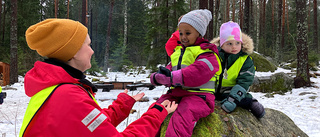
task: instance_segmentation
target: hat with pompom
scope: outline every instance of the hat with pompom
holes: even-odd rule
[[[86,38],[88,31],[86,27],[79,22],[68,19],[47,19],[36,24],[29,27],[25,33],[28,46],[33,50],[35,50],[42,56],[50,58],[55,58],[62,61],[66,62],[72,58],[76,54],[83,44]]]
[[[202,36],[204,36],[206,33],[207,27],[209,23],[212,19],[212,15],[210,11],[206,9],[198,9],[200,10],[195,10],[191,11],[184,15],[183,16],[178,24],[179,25],[181,23],[186,23],[190,25],[196,29],[201,35]]]
[[[220,46],[221,46],[227,41],[232,40],[236,40],[241,42],[242,44],[242,35],[240,27],[238,24],[232,21],[228,21],[230,22],[223,23],[220,28]]]

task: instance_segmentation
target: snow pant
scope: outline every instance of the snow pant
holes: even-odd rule
[[[165,100],[175,101],[178,103],[178,107],[174,113],[173,113],[168,125],[165,137],[191,137],[195,124],[199,119],[207,116],[213,112],[214,111],[215,101],[214,103],[215,97],[213,94],[209,93],[189,92],[185,90],[179,89],[181,88],[175,88],[177,89],[170,90],[165,94],[160,97],[157,101],[159,103],[163,102]]]

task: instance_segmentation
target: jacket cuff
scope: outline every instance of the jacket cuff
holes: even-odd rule
[[[149,108],[148,112],[149,111],[152,111],[158,115],[160,120],[163,121],[165,119],[168,114],[168,113],[164,106],[158,103],[153,103]]]
[[[172,71],[172,85],[177,86],[183,86],[182,72],[181,69],[180,70]]]
[[[125,93],[120,93],[117,98],[117,99],[122,101],[126,103],[123,103],[129,106],[133,107],[134,103],[135,105],[136,100],[127,94]]]

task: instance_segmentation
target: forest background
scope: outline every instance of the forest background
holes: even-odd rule
[[[308,65],[312,64],[317,65],[320,57],[319,52],[319,30],[318,23],[320,18],[317,14],[319,11],[318,0],[0,0],[0,61],[10,64],[10,83],[15,83],[18,79],[18,75],[24,75],[27,71],[33,67],[33,63],[37,60],[44,60],[36,52],[29,49],[25,39],[25,31],[31,25],[48,18],[67,18],[79,21],[88,27],[88,32],[91,38],[92,43],[92,47],[95,53],[92,59],[92,67],[89,72],[103,70],[106,72],[109,67],[113,71],[125,71],[123,66],[131,67],[140,66],[146,66],[155,71],[158,64],[166,64],[169,60],[165,50],[165,44],[172,34],[177,28],[178,18],[189,11],[196,9],[208,9],[212,12],[213,18],[208,27],[208,31],[205,38],[209,40],[219,36],[219,27],[223,23],[231,20],[240,24],[243,32],[251,36],[254,41],[255,51],[270,57],[277,63],[290,62],[298,60],[297,67],[299,68],[296,76],[308,74],[309,69]]]

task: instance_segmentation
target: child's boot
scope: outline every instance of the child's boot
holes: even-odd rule
[[[257,101],[257,100],[253,98],[252,101],[252,103],[249,109],[253,115],[257,117],[257,118],[261,118],[265,115],[265,111],[263,105]]]

